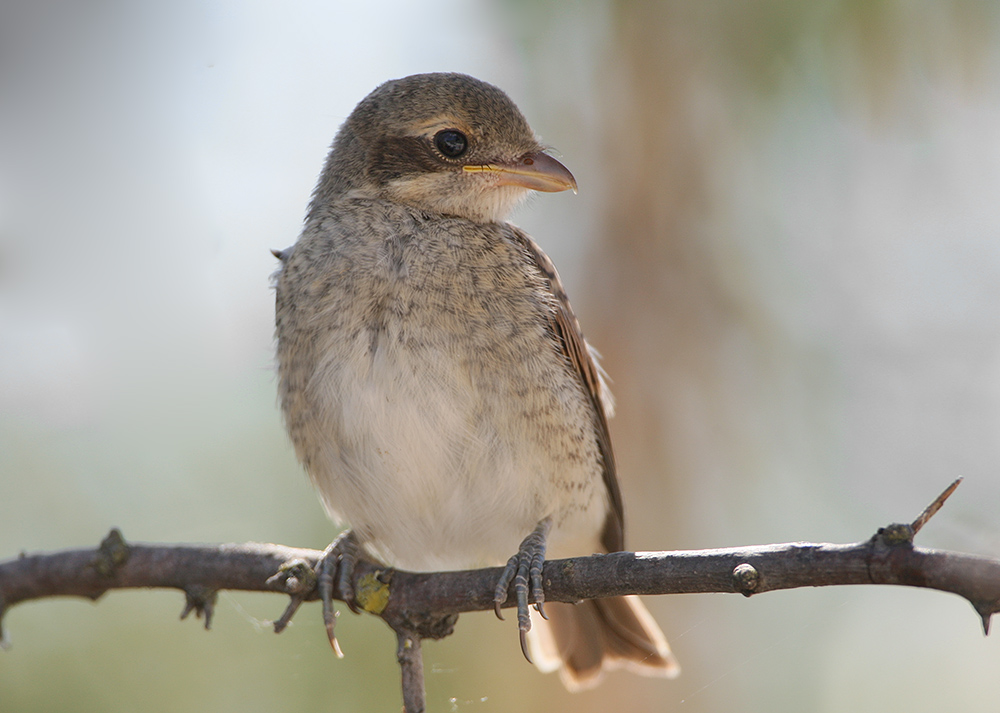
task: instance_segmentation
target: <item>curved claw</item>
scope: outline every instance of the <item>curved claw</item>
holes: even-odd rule
[[[333,583],[333,570],[338,566],[339,554],[332,545],[327,550],[319,565],[318,582],[319,597],[322,603],[322,615],[329,642],[338,658],[342,658],[343,654],[335,635],[335,626],[337,614],[333,607],[332,601]]]
[[[519,635],[520,645],[522,653],[525,658],[529,663],[533,663],[533,662],[530,656],[527,644],[527,632],[524,630],[520,630]]]
[[[357,559],[356,554],[352,554],[342,553],[341,558],[337,582],[338,588],[345,602],[350,610],[356,614],[361,614],[361,609],[357,606],[353,584],[353,577],[354,569]]]
[[[502,621],[501,607],[507,600],[509,588],[512,582],[517,604],[517,617],[521,650],[526,659],[531,663],[531,658],[528,651],[526,634],[531,628],[529,608],[532,604],[542,617],[547,619],[544,609],[544,592],[542,576],[547,537],[551,526],[551,521],[548,517],[539,523],[535,530],[522,541],[518,552],[508,560],[495,589],[494,598],[494,611]]]
[[[510,557],[496,585],[494,595],[494,609],[497,616],[502,622],[504,619],[501,610],[502,605],[506,602],[508,595],[508,589],[511,582],[515,577],[518,571],[520,558],[520,553]]]
[[[344,654],[335,635],[335,622],[338,615],[337,611],[328,611],[324,606],[324,622],[329,642],[333,651],[337,658],[343,658]]]
[[[341,597],[353,612],[358,613],[353,586],[353,575],[358,556],[358,546],[351,532],[347,530],[328,546],[317,566],[317,587],[322,606],[323,621],[331,647],[339,659],[344,656],[335,635],[335,625],[338,614],[333,607],[334,578]]]
[[[544,609],[544,601],[539,601],[534,603],[534,607],[539,614],[544,620],[548,620],[549,618],[546,613]]]

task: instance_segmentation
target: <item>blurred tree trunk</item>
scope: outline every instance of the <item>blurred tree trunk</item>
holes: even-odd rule
[[[980,308],[954,323],[956,289],[932,288],[938,281],[990,292],[990,254],[977,261],[983,272],[941,258],[941,235],[915,234],[915,212],[942,224],[963,219],[960,203],[979,175],[990,176],[983,142],[961,142],[962,102],[996,109],[998,11],[985,2],[904,3],[900,2],[759,3],[624,1],[514,5],[531,53],[532,81],[543,96],[533,118],[555,103],[561,147],[581,182],[581,198],[596,215],[584,272],[567,280],[587,337],[601,351],[618,405],[611,427],[625,498],[628,547],[635,549],[710,547],[771,541],[849,537],[851,518],[876,517],[902,489],[931,495],[966,462],[985,472],[992,452],[962,442],[989,443],[994,405],[981,396],[992,372],[985,354],[995,354],[995,310]],[[682,701],[690,712],[763,700],[781,684],[760,679],[737,651],[760,650],[792,621],[822,621],[831,601],[820,594],[785,601],[771,617],[754,619],[736,605],[677,597],[649,602],[679,652],[683,678],[656,690],[668,698],[651,701],[647,684],[614,677],[579,709],[664,710]],[[769,650],[761,669],[794,672],[796,684],[781,710],[813,708],[827,686],[828,647],[793,625],[790,647]],[[862,607],[839,612],[842,621],[863,621]],[[958,254],[981,249],[963,234]],[[730,676],[726,686],[710,686],[719,676]],[[677,632],[698,628],[678,644]]]

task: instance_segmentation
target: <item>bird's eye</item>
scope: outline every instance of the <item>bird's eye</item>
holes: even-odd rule
[[[468,145],[468,141],[466,137],[462,132],[452,129],[445,129],[437,133],[434,138],[434,142],[437,149],[445,156],[449,158],[457,158],[466,152]]]

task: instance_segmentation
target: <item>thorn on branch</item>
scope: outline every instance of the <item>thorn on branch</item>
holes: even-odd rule
[[[972,602],[975,609],[980,616],[984,632],[984,636],[989,636],[990,631],[991,617],[996,611],[1000,610],[1000,602]]]
[[[894,547],[905,545],[912,546],[914,537],[938,511],[962,481],[964,478],[958,478],[953,482],[929,505],[923,511],[912,524],[896,523],[879,529],[873,539],[878,544]]]
[[[94,557],[90,564],[102,576],[109,578],[113,577],[119,568],[126,563],[130,555],[130,548],[120,531],[113,527],[106,537],[102,540]]]
[[[925,509],[911,525],[912,530],[914,535],[920,531],[930,518],[934,516],[963,480],[960,476],[947,488],[929,505]]]
[[[198,618],[204,617],[206,630],[210,630],[215,605],[217,601],[217,590],[200,585],[190,585],[184,589],[186,599],[185,606],[180,616],[181,620],[185,619],[193,610]]]

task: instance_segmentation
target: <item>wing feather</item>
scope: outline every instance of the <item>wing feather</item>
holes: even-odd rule
[[[602,543],[609,552],[624,550],[624,533],[623,504],[616,471],[616,465],[608,427],[608,418],[613,414],[613,402],[595,351],[586,341],[554,264],[529,235],[514,227],[514,234],[538,269],[545,277],[551,292],[558,302],[558,307],[550,319],[550,328],[563,354],[579,379],[592,404],[598,443],[603,462],[603,479],[607,490],[610,507],[601,537]]]

